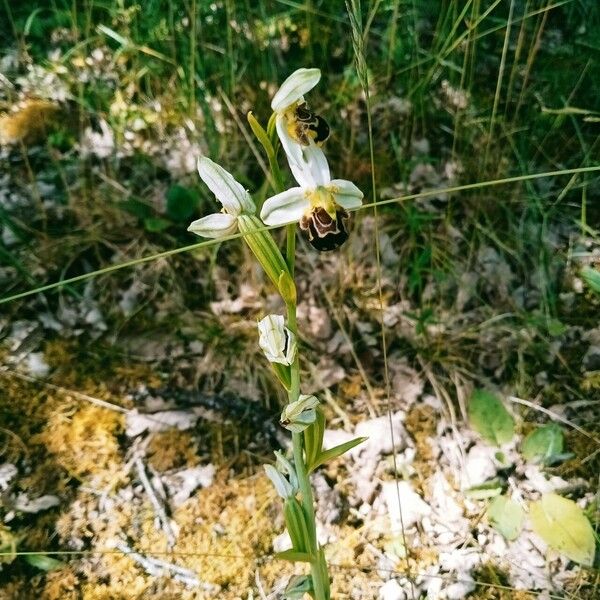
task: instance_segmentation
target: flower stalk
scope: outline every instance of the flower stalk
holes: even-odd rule
[[[258,322],[259,344],[278,379],[287,392],[288,402],[282,411],[280,424],[292,433],[292,460],[277,451],[275,465],[265,465],[265,471],[283,502],[283,514],[293,547],[277,555],[283,560],[310,563],[310,574],[292,577],[286,590],[286,598],[300,598],[306,592],[315,600],[330,600],[330,582],[324,550],[318,543],[314,502],[309,474],[324,462],[339,456],[364,440],[359,438],[324,451],[322,447],[326,418],[315,396],[301,394],[297,315],[297,291],[295,283],[296,231],[298,223],[312,245],[320,251],[336,250],[347,238],[348,211],[357,209],[362,203],[363,194],[352,182],[331,178],[328,163],[320,146],[329,136],[329,127],[324,119],[310,111],[304,97],[320,80],[319,69],[299,69],[284,82],[271,103],[273,113],[265,130],[250,111],[247,116],[250,127],[266,153],[270,167],[269,182],[275,193],[263,203],[260,215],[265,225],[286,225],[285,258],[270,232],[264,229],[256,214],[256,206],[250,194],[229,173],[206,157],[201,157],[198,162],[199,174],[223,207],[222,211],[194,221],[188,229],[199,235],[216,238],[228,236],[237,229],[280,295],[286,307],[286,315],[267,315]],[[299,186],[286,190],[277,157],[279,147],[284,150],[289,167]]]

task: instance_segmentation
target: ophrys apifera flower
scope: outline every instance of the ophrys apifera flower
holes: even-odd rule
[[[310,111],[303,95],[308,92],[316,86],[321,76],[320,70],[315,68],[301,68],[292,73],[283,83],[273,98],[270,106],[276,115],[276,129],[284,150],[290,161],[298,162],[300,158],[300,146],[308,146],[312,144],[320,144],[328,138],[330,129],[324,118]]]
[[[281,225],[297,222],[313,247],[320,251],[334,250],[342,245],[348,237],[347,226],[350,211],[358,209],[362,203],[363,193],[352,182],[341,179],[331,179],[328,163],[321,149],[312,144],[309,146],[300,148],[298,161],[290,161],[290,168],[300,187],[295,187],[280,193],[266,200],[261,211],[261,217],[266,225]]]
[[[259,336],[259,345],[268,360],[273,363],[277,363],[288,366],[292,364],[296,355],[297,348],[295,336],[284,324],[284,316],[275,314],[265,316],[258,324]]]
[[[212,238],[221,238],[235,233],[237,229],[244,235],[244,240],[250,248],[273,283],[278,288],[283,275],[289,274],[287,266],[280,251],[269,232],[264,230],[262,223],[255,215],[256,207],[248,191],[226,170],[206,157],[199,157],[198,162],[198,171],[201,178],[213,193],[223,207],[221,212],[208,215],[191,223],[187,230],[201,236]]]

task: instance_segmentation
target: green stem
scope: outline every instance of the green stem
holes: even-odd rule
[[[299,433],[292,433],[294,463],[301,493],[301,499],[309,532],[309,552],[312,558],[311,563],[311,572],[315,596],[315,600],[328,600],[326,591],[328,587],[324,579],[328,574],[323,572],[322,566],[319,560],[319,549],[317,539],[313,494],[303,452],[303,435]],[[286,259],[290,275],[294,278],[295,258],[295,246],[296,224],[287,225]],[[291,385],[288,395],[289,403],[298,400],[300,392],[300,379],[299,358],[297,353],[294,361],[291,366]],[[287,326],[297,338],[296,303],[290,301],[287,305]]]

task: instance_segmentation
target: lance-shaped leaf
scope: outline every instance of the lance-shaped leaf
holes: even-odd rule
[[[275,553],[274,556],[276,559],[283,560],[291,562],[305,562],[310,563],[312,560],[310,553],[300,552],[291,549],[283,551]]]
[[[342,455],[356,446],[368,439],[367,437],[359,437],[322,452],[318,456],[314,463],[308,464],[307,467],[308,471],[311,472],[326,462]]]
[[[305,553],[309,552],[310,542],[310,537],[303,509],[301,505],[295,497],[288,497],[284,503],[284,518],[289,535],[292,542],[293,549],[298,552]]]
[[[493,444],[500,445],[510,441],[514,434],[514,420],[501,401],[493,394],[484,390],[475,390],[470,399],[468,406],[468,414],[471,427],[476,431],[485,439]]]
[[[591,267],[587,266],[581,270],[581,275],[588,286],[593,291],[597,294],[600,294],[600,271]]]
[[[304,430],[304,447],[307,467],[310,473],[310,466],[316,463],[320,454],[321,454],[325,429],[325,417],[321,407],[316,407],[316,418],[314,422]]]
[[[576,503],[568,499],[555,494],[550,493],[543,495],[540,501],[530,503],[530,519],[533,531],[541,537],[547,544],[575,562],[588,566],[593,566],[595,551],[595,538],[594,531],[589,521]]]

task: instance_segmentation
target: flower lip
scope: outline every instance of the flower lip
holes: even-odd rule
[[[290,75],[282,84],[272,99],[271,106],[272,110],[279,113],[286,110],[286,109],[302,99],[303,95],[315,87],[318,83],[322,74],[318,68],[300,68]]]

